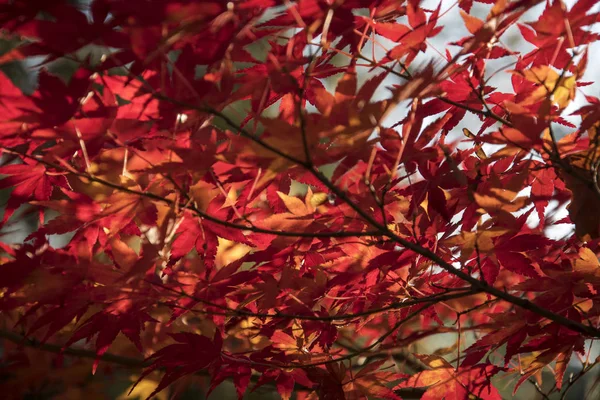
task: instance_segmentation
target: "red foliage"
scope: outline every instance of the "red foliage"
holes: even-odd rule
[[[418,395],[425,399],[500,399],[507,380],[515,391],[527,381],[541,391],[542,371],[551,372],[555,380],[546,392],[567,392],[574,380],[562,385],[567,363],[576,357],[583,364],[576,380],[595,365],[585,341],[600,338],[600,261],[599,98],[584,94],[589,45],[598,40],[596,1],[580,0],[570,8],[561,1],[462,0],[427,9],[419,0],[318,0],[280,1],[94,0],[88,1],[0,1],[0,35],[6,44],[0,67],[28,60],[38,69],[37,87],[24,94],[10,75],[0,74],[0,146],[2,154],[0,189],[10,189],[2,223],[6,238],[25,212],[37,215],[36,227],[22,243],[0,245],[0,336],[3,340],[0,381],[17,397],[50,386],[54,392],[98,390],[83,378],[91,371],[111,375],[119,366],[137,370],[132,388],[151,398],[169,387],[175,394],[195,376],[209,376],[208,391],[232,377],[238,397],[265,385],[274,386],[282,398],[333,399],[399,398]],[[447,31],[452,14],[460,22],[464,38]],[[36,351],[44,352],[39,368],[54,372],[46,378],[35,372]],[[575,231],[560,238],[549,235],[556,226]],[[442,333],[454,334],[453,346],[435,341]],[[556,206],[569,205],[569,217],[557,215]]]

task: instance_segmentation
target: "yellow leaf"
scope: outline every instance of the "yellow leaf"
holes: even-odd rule
[[[226,200],[221,208],[235,206],[238,197],[237,192],[234,188],[231,188],[227,194]]]
[[[562,76],[552,68],[544,65],[545,66],[537,66],[527,70],[521,71],[512,71],[521,75],[526,79],[539,85],[537,89],[531,93],[527,100],[521,104],[533,104],[542,100],[552,93],[552,100],[562,108],[566,107],[575,96],[576,90],[576,76],[570,76],[568,77]]]
[[[447,347],[440,348],[434,351],[433,355],[440,356],[447,355],[456,351],[458,343],[456,342],[451,345]]]
[[[574,269],[579,272],[595,274],[599,272],[600,263],[597,256],[593,251],[586,247],[582,247],[579,251],[579,259],[574,260]]]
[[[134,265],[138,258],[137,253],[133,249],[120,239],[114,237],[110,239],[111,251],[115,261],[119,266],[127,270],[128,270]]]
[[[299,216],[303,216],[309,213],[303,201],[298,198],[291,196],[289,196],[283,193],[278,191],[277,193],[285,205],[288,210],[293,214]]]
[[[271,338],[273,343],[273,347],[293,353],[298,351],[298,346],[297,339],[281,331],[276,331]]]
[[[492,240],[492,238],[505,234],[509,230],[505,229],[488,229],[475,232],[463,232],[444,241],[443,244],[450,247],[459,246],[461,250],[460,260],[465,261],[470,257],[475,249],[476,243],[478,249],[481,254],[488,254],[494,252],[494,246]]]
[[[149,397],[156,388],[160,382],[149,378],[145,378],[140,381],[130,394],[128,394],[132,387],[130,387],[122,394],[116,400],[128,400],[134,398],[139,398],[144,399]],[[167,400],[168,391],[164,390],[154,395],[153,399],[162,400]],[[134,381],[137,380],[134,376]]]
[[[513,71],[520,74],[526,79],[531,82],[542,84],[546,84],[552,91],[553,85],[560,77],[558,73],[553,69],[546,65],[536,66],[530,69],[519,71]]]
[[[435,369],[440,368],[452,368],[452,365],[448,363],[445,359],[439,356],[435,355],[415,354],[415,358],[416,357],[423,363],[431,368]]]
[[[557,103],[560,108],[564,108],[568,105],[570,101],[574,99],[575,95],[576,87],[576,78],[577,77],[573,76],[561,79],[561,83],[556,89],[553,96],[553,101]]]
[[[303,230],[309,226],[313,222],[305,219],[289,219],[297,217],[293,214],[289,213],[283,213],[281,214],[274,214],[259,221],[255,221],[255,225],[259,226],[263,228],[274,230],[287,231],[292,231],[299,232]]]
[[[326,202],[329,196],[325,193],[314,193],[310,199],[309,204],[315,209],[319,206]]]
[[[192,198],[194,199],[197,208],[202,211],[206,211],[210,203],[217,195],[219,191],[213,185],[203,181],[199,181],[194,185],[190,188]]]
[[[482,145],[477,145],[477,150],[475,151],[477,155],[480,159],[486,159],[487,157],[486,153],[482,150]],[[463,128],[463,134],[467,137],[471,139],[476,139],[476,137],[469,129],[465,128]]]
[[[217,265],[222,266],[230,265],[229,264],[238,260],[244,256],[250,251],[250,247],[244,244],[238,243],[225,239],[218,237],[218,247],[217,251],[216,260]]]

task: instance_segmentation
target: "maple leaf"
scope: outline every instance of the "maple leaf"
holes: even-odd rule
[[[575,93],[577,76],[563,76],[548,66],[538,66],[527,70],[514,72],[523,76],[527,81],[535,83],[537,87],[527,98],[524,102],[521,102],[522,105],[527,105],[535,103],[545,99],[551,95],[554,102],[558,104],[560,108],[565,108],[569,103],[575,97]]]
[[[170,384],[181,377],[198,371],[206,368],[214,363],[218,363],[221,355],[222,341],[220,333],[217,330],[212,340],[205,336],[189,333],[175,333],[170,335],[177,343],[165,347],[150,356],[147,360],[153,362],[144,372],[133,386],[129,392],[133,391],[137,384],[143,380],[150,373],[160,367],[166,368],[166,372],[159,384],[147,398],[147,400],[165,388]]]
[[[299,384],[309,388],[313,386],[312,382],[308,377],[306,372],[300,369],[296,369],[289,371],[269,369],[262,373],[252,391],[254,391],[269,382],[274,382],[281,397],[285,400],[289,400],[292,395],[295,383],[298,382]]]
[[[484,399],[493,400],[502,398],[497,390],[490,384],[490,379],[503,369],[492,365],[480,364],[470,367],[454,369],[449,363],[439,356],[434,356],[416,355],[419,359],[432,369],[417,373],[411,377],[405,382],[399,384],[394,389],[413,387],[429,387],[421,399],[431,400],[444,398],[447,399],[467,400],[474,396]]]
[[[5,223],[20,205],[36,200],[40,201],[49,200],[53,190],[54,185],[66,185],[65,177],[48,175],[46,169],[43,165],[29,161],[24,164],[7,165],[0,167],[0,174],[8,176],[0,180],[0,189],[9,188],[14,188],[6,205],[2,223]]]
[[[459,7],[466,12],[470,12],[471,8],[473,5],[474,0],[460,0],[459,3]],[[492,0],[475,0],[476,2],[489,4],[495,2]]]
[[[113,235],[119,232],[129,224],[135,220],[141,223],[153,224],[157,216],[156,206],[146,198],[120,191],[112,194],[106,201],[106,206],[97,217],[105,228],[108,234]]]
[[[388,387],[389,383],[408,377],[408,375],[395,373],[384,368],[380,369],[386,362],[384,359],[370,364],[359,370],[349,382],[344,385],[344,390],[347,398],[358,398],[372,396],[383,399],[391,399],[395,400],[400,398],[393,390]]]
[[[570,56],[567,51],[571,44],[566,42],[556,44],[558,35],[566,34],[567,28],[570,32],[571,37],[578,42],[590,40],[594,42],[597,38],[585,32],[584,28],[596,20],[598,14],[585,15],[594,3],[586,0],[579,0],[568,12],[562,3],[558,2],[547,3],[543,13],[535,22],[526,23],[529,27],[518,23],[518,26],[524,39],[538,48],[524,56],[524,59],[536,64],[550,64],[561,70],[567,68],[570,61]],[[568,26],[564,23],[565,19],[569,20]]]
[[[443,26],[436,26],[440,9],[439,7],[427,18],[425,12],[411,3],[407,7],[407,13],[410,27],[399,24],[379,24],[375,25],[375,30],[380,34],[395,42],[401,43],[389,51],[387,56],[391,59],[398,59],[406,57],[404,62],[408,66],[412,62],[419,52],[423,52],[427,50],[426,39],[437,35],[443,30]]]
[[[63,349],[76,342],[84,338],[88,340],[93,336],[97,334],[96,345],[96,357],[92,370],[94,374],[100,360],[99,358],[107,351],[111,344],[116,338],[119,332],[123,333],[141,352],[142,348],[140,337],[140,333],[144,326],[145,322],[154,321],[145,311],[128,309],[121,311],[128,302],[122,302],[125,304],[116,304],[110,307],[106,310],[95,314],[81,324],[64,346]]]
[[[239,400],[242,400],[250,382],[251,374],[251,368],[247,366],[235,364],[228,365],[222,365],[212,379],[212,382],[207,394],[210,395],[214,389],[226,379],[231,378],[232,374],[234,384]]]

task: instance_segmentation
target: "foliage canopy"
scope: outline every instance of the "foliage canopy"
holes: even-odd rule
[[[580,0],[568,8],[562,1],[492,0],[441,2],[430,7],[417,0],[249,0],[245,1],[99,0],[76,3],[58,0],[0,1],[3,72],[27,61],[38,69],[36,88],[26,91],[13,74],[0,74],[0,141],[3,157],[1,189],[11,189],[2,220],[5,233],[26,214],[35,216],[36,228],[22,243],[1,244],[0,293],[3,383],[18,399],[28,393],[67,398],[102,392],[102,380],[88,380],[88,374],[135,374],[129,384],[136,395],[163,397],[197,381],[212,389],[231,377],[239,396],[268,384],[283,398],[331,399],[406,398],[501,399],[499,388],[532,385],[545,395],[563,393],[595,365],[589,344],[600,337],[600,264],[599,99],[585,93],[588,45],[598,40],[596,0]],[[446,36],[444,17],[459,10],[464,37]],[[547,232],[556,226],[573,227],[573,233],[557,239]],[[569,362],[580,364],[580,372],[568,380],[564,375]],[[452,337],[451,342],[431,348],[440,334]],[[561,217],[554,211],[568,204],[569,216]],[[528,43],[529,51],[514,42],[515,35]]]

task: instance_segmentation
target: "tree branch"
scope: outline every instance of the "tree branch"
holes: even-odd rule
[[[142,359],[138,358],[126,357],[108,353],[99,356],[93,351],[71,347],[63,347],[59,345],[46,343],[40,341],[36,339],[31,339],[13,332],[4,330],[0,330],[0,338],[7,340],[19,345],[38,349],[44,351],[59,354],[64,354],[75,357],[91,359],[97,359],[130,368],[141,368],[146,367],[151,364]]]
[[[383,226],[357,204],[351,200],[347,194],[336,186],[319,171],[302,162],[291,157],[277,149],[276,154],[307,169],[311,173],[334,194],[343,201],[369,224],[383,235],[406,248],[433,261],[446,271],[471,284],[473,288],[482,291],[532,312],[566,327],[574,331],[593,337],[600,337],[600,330],[590,326],[570,319],[539,306],[532,302],[523,298],[515,296],[489,285],[453,266],[431,251],[417,244],[403,238],[391,231],[387,226]],[[273,147],[236,125],[229,117],[209,107],[203,108],[191,106],[199,111],[208,112],[223,119],[227,125],[242,135],[268,150]]]
[[[344,231],[322,232],[301,232],[275,231],[254,226],[242,225],[222,220],[212,216],[202,211],[192,204],[180,203],[176,205],[181,209],[186,209],[191,211],[198,216],[207,220],[226,227],[239,230],[285,237],[327,238],[345,238],[352,237],[383,236],[377,231]],[[65,168],[37,157],[6,147],[2,146],[1,149],[8,153],[14,154],[24,158],[32,159],[40,163],[63,172],[68,172],[74,175],[116,190],[122,192],[135,195],[153,200],[162,202],[168,205],[175,205],[175,201],[169,199],[165,197],[149,192],[135,190],[122,186],[92,175]]]

